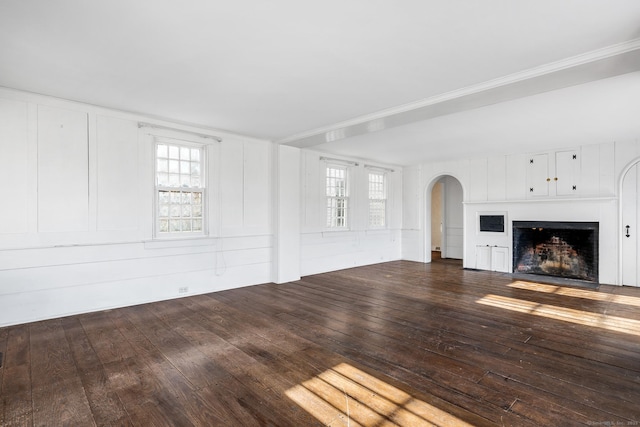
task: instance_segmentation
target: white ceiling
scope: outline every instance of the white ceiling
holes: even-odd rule
[[[375,160],[386,163],[402,165],[415,164],[431,160],[444,160],[526,152],[534,152],[557,148],[572,148],[577,146],[624,140],[624,141],[640,139],[640,71],[594,82],[499,103],[484,107],[441,116],[375,132],[315,145],[314,149],[332,154],[352,157],[371,158],[370,153],[375,153]]]
[[[640,88],[638,73],[615,75],[640,70],[640,55],[627,56],[640,51],[640,0],[324,0],[320,3],[297,0],[108,0],[0,0],[0,85],[184,122],[387,163],[409,164],[424,160],[519,150],[524,146],[534,149],[640,135],[638,103]],[[520,83],[530,82],[526,91]]]

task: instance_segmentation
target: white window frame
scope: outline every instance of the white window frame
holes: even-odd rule
[[[208,149],[207,144],[194,142],[184,139],[161,137],[155,136],[153,147],[154,195],[154,225],[153,234],[156,239],[177,239],[204,237],[208,235],[208,224],[209,220],[208,209],[209,192],[207,183],[208,175]],[[192,153],[195,149],[199,154],[199,162],[189,160],[189,165],[191,169],[191,163],[198,163],[200,168],[199,175],[189,172],[189,179],[199,176],[200,180],[198,186],[174,185],[164,182],[159,182],[159,173],[164,172],[159,170],[159,160],[165,158],[158,156],[158,148],[162,145],[188,149]],[[172,216],[172,209],[177,203],[162,204],[160,199],[163,192],[169,192],[170,199],[174,193],[179,192],[181,200],[177,205],[180,210],[180,217]],[[171,221],[180,221],[181,228],[184,221],[189,221],[192,228],[200,221],[200,230],[192,231],[171,231]],[[192,203],[183,203],[183,194],[189,194],[192,201],[196,194],[200,195],[200,204]],[[191,215],[187,217],[183,216],[186,207],[191,209]],[[168,222],[167,228],[160,224],[166,217]],[[200,206],[200,216],[198,217],[194,209]],[[182,172],[177,179],[188,174]],[[188,162],[179,160],[180,164]],[[168,215],[164,208],[169,209]],[[171,220],[172,217],[180,219]]]
[[[368,170],[367,178],[368,210],[368,227],[371,229],[386,229],[388,226],[388,177],[385,171]],[[382,177],[382,197],[372,197],[372,182],[371,177],[373,176]],[[382,224],[373,224],[373,204],[383,204]]]
[[[330,163],[325,165],[324,181],[325,195],[326,200],[325,205],[326,212],[325,219],[325,227],[329,230],[348,230],[350,226],[350,202],[349,198],[350,192],[350,175],[348,166],[339,164],[332,164]],[[329,170],[344,171],[344,195],[334,194],[340,192],[332,190],[337,187],[331,185],[330,181],[333,177],[329,175]],[[341,209],[344,214],[341,216],[337,214]],[[342,218],[342,224],[339,223],[341,218]]]

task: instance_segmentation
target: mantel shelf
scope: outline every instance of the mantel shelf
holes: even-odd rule
[[[463,204],[468,205],[493,204],[510,204],[533,203],[551,203],[574,202],[605,202],[616,201],[619,199],[614,196],[609,196],[605,197],[592,197],[588,198],[568,197],[543,198],[535,199],[498,200],[488,201],[464,201]]]

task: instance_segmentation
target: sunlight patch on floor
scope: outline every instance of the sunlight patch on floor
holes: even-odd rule
[[[636,320],[573,309],[502,296],[489,294],[476,301],[480,304],[505,309],[516,312],[525,313],[557,320],[569,322],[576,324],[600,328],[612,331],[636,335],[640,335],[640,321]]]
[[[590,290],[573,288],[532,282],[516,281],[508,285],[508,286],[513,288],[560,295],[606,302],[610,302],[614,303],[640,307],[640,298],[631,296],[617,295]]]
[[[397,426],[469,426],[471,425],[393,386],[346,363],[342,363],[286,391],[287,396],[321,422],[328,426],[368,427]]]

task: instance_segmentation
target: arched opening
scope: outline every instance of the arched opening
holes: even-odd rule
[[[427,188],[426,201],[426,214],[427,220],[425,225],[426,233],[425,258],[426,262],[437,259],[457,259],[462,260],[464,256],[464,225],[463,190],[460,180],[450,175],[441,175],[432,180]]]

